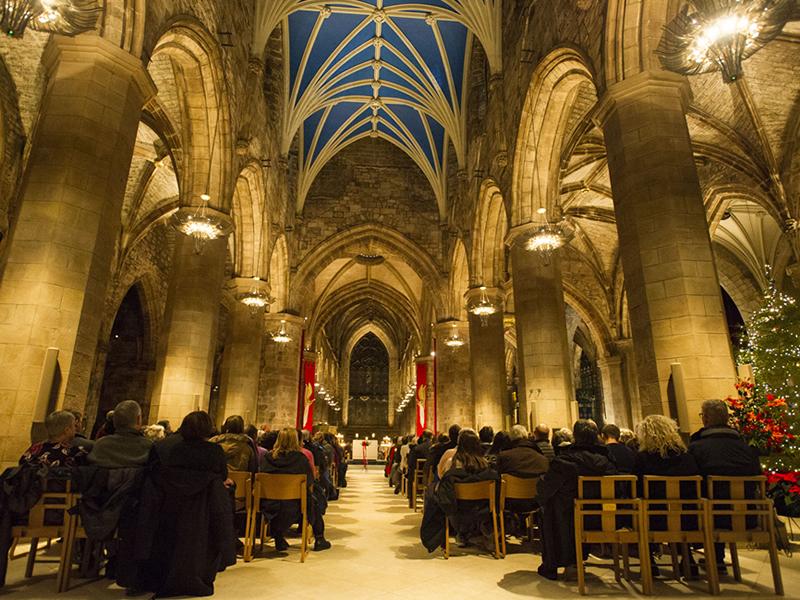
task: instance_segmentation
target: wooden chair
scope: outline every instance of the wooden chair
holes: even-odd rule
[[[676,580],[680,579],[680,572],[677,555],[677,548],[680,544],[683,561],[683,575],[688,580],[691,575],[691,565],[689,544],[703,544],[706,558],[714,555],[713,546],[707,544],[708,524],[706,509],[706,502],[702,497],[702,476],[678,477],[644,476],[642,506],[644,514],[642,525],[645,539],[648,544],[668,544],[671,551],[673,572]],[[713,594],[718,585],[716,568],[707,570],[709,593]]]
[[[454,485],[456,501],[487,501],[492,518],[494,545],[495,549],[494,556],[497,560],[501,557],[499,543],[498,519],[497,515],[496,498],[496,481],[484,481],[473,483],[458,483]],[[450,555],[450,536],[449,519],[445,516],[445,543],[444,556],[447,560]]]
[[[715,561],[713,543],[729,544],[735,580],[742,581],[737,549],[737,543],[766,545],[770,558],[775,594],[783,596],[784,592],[775,532],[774,513],[772,502],[766,495],[766,478],[762,476],[752,477],[732,477],[711,476],[707,478],[707,499],[706,507],[708,524],[706,548],[713,549],[706,553],[707,570],[714,570],[711,566]],[[714,594],[719,594],[719,581],[715,578]]]
[[[500,529],[500,535],[502,551],[502,556],[506,556],[506,539],[504,514],[507,500],[535,500],[537,493],[537,478],[523,478],[517,477],[504,473],[501,477],[500,505],[499,507]],[[519,514],[525,515],[529,536],[532,543],[533,540],[533,532],[535,528],[535,519],[539,508]]]
[[[424,459],[418,459],[416,462],[416,466],[414,474],[414,478],[412,484],[412,503],[414,512],[417,512],[417,501],[419,496],[423,495],[423,512],[424,510],[424,495],[427,487],[426,460]]]
[[[48,542],[45,548],[49,548],[51,539],[66,538],[70,525],[70,516],[68,512],[73,505],[73,495],[71,491],[71,482],[63,480],[64,491],[45,491],[39,500],[29,511],[26,525],[20,525],[11,527],[12,548],[16,547],[20,539],[30,538],[30,547],[28,552],[25,573],[26,578],[32,577],[41,538],[45,538]],[[67,543],[63,543],[59,561],[50,559],[39,561],[49,563],[59,562],[59,570],[57,578],[57,590],[61,592],[63,585],[62,580],[65,571]],[[48,520],[59,521],[59,524],[47,524]]]
[[[252,487],[253,489],[252,473],[245,471],[238,471],[229,469],[228,476],[235,484],[234,500],[236,504],[236,512],[240,512],[243,508],[246,516],[243,559],[245,563],[252,561],[252,539],[250,527],[253,515]]]
[[[628,544],[638,545],[643,592],[650,595],[652,589],[652,575],[650,565],[648,548],[643,535],[641,502],[637,497],[636,488],[637,478],[633,476],[606,476],[602,477],[578,477],[578,496],[575,501],[574,521],[578,583],[579,593],[585,595],[586,591],[585,576],[585,567],[583,557],[583,544],[597,544],[610,543],[613,547],[615,579],[620,581],[619,558],[618,548],[622,546],[626,578],[630,579],[628,564]]]
[[[256,473],[253,489],[251,519],[249,528],[251,538],[250,545],[251,549],[254,542],[257,520],[257,516],[260,511],[261,500],[269,500],[284,501],[299,500],[302,518],[301,525],[301,562],[305,562],[308,551],[308,540],[310,533],[310,529],[308,521],[307,500],[307,488],[306,475],[273,474],[267,473]],[[262,545],[266,530],[266,520],[262,519]]]

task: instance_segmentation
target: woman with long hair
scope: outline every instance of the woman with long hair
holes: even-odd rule
[[[314,551],[329,549],[332,545],[324,538],[324,524],[321,513],[315,503],[311,492],[314,481],[314,473],[309,460],[301,450],[297,430],[288,427],[280,430],[271,452],[266,455],[260,470],[265,473],[306,475],[308,516],[315,538]],[[301,516],[299,500],[262,502],[261,512],[268,519],[277,551],[282,552],[289,548],[286,535],[291,525],[298,522]]]

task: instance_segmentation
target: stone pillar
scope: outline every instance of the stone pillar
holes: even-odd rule
[[[230,327],[221,367],[220,395],[221,405],[218,415],[220,422],[231,415],[241,415],[247,423],[256,423],[262,346],[264,313],[263,309],[254,310],[237,301],[231,315]],[[249,278],[237,278],[231,281],[231,289],[237,297],[258,290],[269,296],[270,287],[266,282]]]
[[[670,72],[642,72],[611,87],[601,103],[598,119],[604,130],[636,360],[642,414],[670,414],[667,392],[671,364],[676,362],[682,365],[686,387],[686,408],[691,430],[700,426],[699,408],[704,399],[725,397],[734,392],[735,373],[707,221],[685,116],[690,99],[690,88],[686,79]]]
[[[472,393],[469,334],[469,325],[461,321],[453,321],[436,324],[434,332],[437,342],[437,351],[436,362],[437,366],[436,381],[439,430],[446,431],[452,424],[458,424],[463,427],[475,427],[475,410]],[[465,343],[460,347],[448,347],[444,342],[456,333]]]
[[[287,314],[268,314],[265,319],[265,328],[266,334],[263,344],[258,412],[259,421],[268,423],[275,429],[288,426],[295,427],[297,421],[298,399],[302,351],[301,347],[304,322],[303,318]],[[285,331],[292,340],[285,343],[274,342],[272,335],[281,329],[281,321],[285,321]]]
[[[630,403],[626,400],[622,358],[616,355],[599,358],[597,364],[601,376],[606,422],[629,428],[632,426]]]
[[[208,409],[213,373],[213,364],[218,336],[218,325],[228,239],[223,238],[206,242],[200,255],[196,252],[194,239],[179,233],[176,241],[165,312],[164,326],[157,358],[156,384],[151,404],[150,417],[152,421],[168,419],[175,429],[188,412]]]
[[[502,290],[495,288],[486,289],[484,293],[479,287],[468,291],[465,297],[468,307],[480,302],[483,292],[498,309],[497,313],[483,319],[469,312],[470,357],[472,390],[475,409],[475,427],[491,426],[497,431],[505,428],[504,418],[507,393],[505,363],[504,311],[505,305],[505,296]]]
[[[89,387],[123,201],[142,106],[156,91],[140,60],[98,36],[84,35],[73,38],[56,36],[50,40],[43,57],[48,79],[22,190],[18,218],[7,248],[7,260],[0,280],[0,463],[15,462],[29,443],[30,426],[47,347],[59,348],[57,376],[53,386],[58,405],[82,410]]]
[[[568,339],[559,250],[546,261],[537,253],[526,250],[523,243],[525,229],[519,229],[515,234],[522,237],[512,245],[511,254],[513,274],[515,320],[517,335],[518,374],[520,383],[518,393],[520,421],[530,428],[544,421],[552,427],[571,426],[577,414],[572,373],[570,344]]]

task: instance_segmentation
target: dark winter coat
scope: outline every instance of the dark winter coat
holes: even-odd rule
[[[425,506],[420,531],[420,538],[422,543],[429,552],[434,552],[437,548],[445,546],[445,519],[462,516],[468,520],[479,519],[484,514],[488,514],[488,508],[484,502],[469,502],[467,506],[460,507],[456,499],[455,488],[455,483],[472,483],[490,480],[499,481],[499,476],[494,470],[486,469],[477,473],[469,473],[463,469],[451,468],[437,484],[429,488],[425,500]],[[470,514],[461,515],[462,512]]]
[[[738,476],[755,476],[763,474],[757,451],[746,443],[735,429],[726,427],[718,427],[704,428],[692,435],[689,447],[689,453],[694,457],[701,475]]]
[[[550,464],[550,469],[539,481],[537,487],[538,494],[537,500],[542,508],[542,564],[544,569],[553,572],[558,568],[576,564],[574,522],[574,502],[578,492],[578,476],[604,476],[617,474],[616,468],[610,460],[605,446],[595,445],[587,446],[574,444],[563,448]]]
[[[232,498],[224,484],[227,474],[225,455],[220,446],[206,441],[185,441],[179,433],[155,445],[151,454],[150,471],[142,488],[135,541],[130,556],[121,555],[117,579],[119,585],[157,593],[158,597],[183,595],[208,596],[213,594],[216,574],[235,563]]]

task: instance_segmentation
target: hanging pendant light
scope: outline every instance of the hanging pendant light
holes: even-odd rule
[[[466,344],[465,340],[459,335],[457,322],[452,322],[452,329],[450,334],[444,341],[444,345],[451,349],[458,349],[462,347]]]
[[[286,328],[286,320],[281,320],[280,324],[280,328],[278,332],[274,333],[271,338],[273,342],[281,344],[286,344],[292,342],[292,337],[287,333]]]
[[[468,311],[472,314],[480,318],[482,326],[488,326],[488,319],[499,312],[499,308],[493,303],[489,299],[486,286],[480,286],[480,295],[477,303],[475,303],[468,307]]]
[[[96,0],[0,0],[0,30],[9,37],[21,38],[28,26],[34,30],[72,36],[95,29],[98,16],[101,10]]]
[[[534,230],[525,242],[525,249],[529,251],[540,253],[543,257],[547,258],[554,252],[567,244],[573,239],[575,232],[571,224],[561,217],[556,223],[548,223],[546,216],[547,211],[544,207],[537,209],[537,213],[543,216],[545,223]]]
[[[172,222],[174,227],[182,233],[193,238],[195,246],[195,253],[201,254],[207,242],[229,235],[232,230],[232,225],[227,216],[209,207],[210,196],[206,194],[201,194],[201,204],[194,210],[187,208],[177,210],[173,215]]]
[[[795,0],[690,0],[667,26],[656,51],[664,68],[685,75],[695,75],[720,70],[725,83],[730,83],[742,77],[742,62],[777,36],[791,17],[795,6]]]

